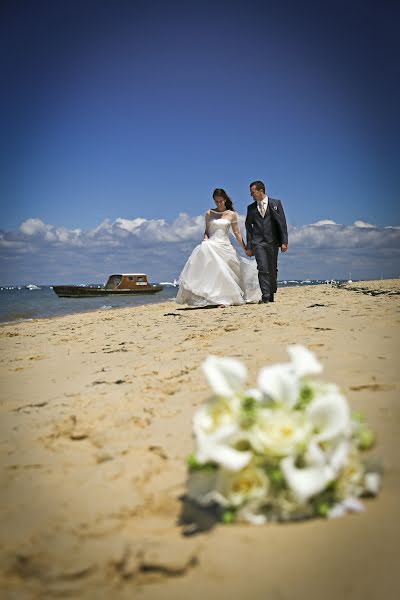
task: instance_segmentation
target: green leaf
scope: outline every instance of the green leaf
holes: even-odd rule
[[[257,401],[253,397],[247,396],[242,399],[241,405],[241,409],[240,424],[243,429],[248,429],[252,427],[256,421],[257,416],[258,406]]]
[[[326,518],[328,515],[330,508],[329,504],[326,502],[322,502],[317,505],[316,510],[317,514],[322,517]]]
[[[351,415],[352,419],[353,420],[359,423],[363,423],[365,422],[365,418],[363,414],[361,412],[357,411],[352,411]]]
[[[213,471],[217,469],[217,465],[214,463],[199,463],[195,457],[193,453],[188,456],[186,460],[188,468],[191,471]]]
[[[222,515],[222,522],[225,524],[232,524],[235,520],[235,512],[231,510],[225,510]]]
[[[303,409],[310,403],[314,396],[314,392],[311,386],[306,383],[304,384],[303,384],[300,390],[299,398],[296,404],[296,409],[300,410]]]
[[[271,482],[274,486],[281,487],[284,483],[284,477],[282,471],[278,468],[276,468],[269,471],[268,475]]]
[[[360,430],[358,434],[358,444],[360,449],[363,450],[367,450],[371,448],[374,444],[375,442],[375,436],[372,430],[366,427]]]

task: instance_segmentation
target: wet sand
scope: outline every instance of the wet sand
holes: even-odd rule
[[[400,427],[399,368],[400,280],[353,283],[340,288],[328,285],[279,289],[275,304],[232,307],[224,309],[188,309],[171,303],[82,314],[2,326],[1,331],[1,423],[0,427],[1,475],[0,498],[1,598],[68,598],[168,600],[229,598],[234,600],[331,599],[389,600],[399,597],[400,579],[398,572]],[[210,393],[199,366],[209,353],[237,357],[248,366],[250,384],[262,366],[286,359],[286,345],[300,342],[315,351],[325,367],[323,378],[341,385],[353,408],[364,412],[379,439],[373,454],[382,458],[385,469],[383,490],[377,499],[365,501],[366,512],[331,521],[317,520],[288,524],[218,526],[198,535],[185,537],[178,522],[185,488],[185,457],[192,451],[191,414]]]

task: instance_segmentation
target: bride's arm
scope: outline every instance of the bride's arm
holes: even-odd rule
[[[208,240],[208,223],[210,214],[208,210],[205,214],[205,227],[204,236],[203,240]]]
[[[233,217],[231,221],[231,227],[236,239],[244,251],[245,253],[247,249],[245,245],[237,223],[237,217],[236,213],[233,213]]]

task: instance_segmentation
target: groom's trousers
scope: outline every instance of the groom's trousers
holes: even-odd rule
[[[253,243],[252,250],[256,260],[258,271],[258,277],[263,300],[268,300],[277,290],[277,263],[279,247],[277,244],[265,242]]]

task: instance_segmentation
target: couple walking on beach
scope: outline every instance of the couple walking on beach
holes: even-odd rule
[[[281,201],[267,197],[264,182],[257,181],[250,183],[250,194],[255,201],[248,206],[246,220],[247,243],[245,245],[238,226],[236,213],[233,208],[232,202],[224,190],[220,188],[214,190],[213,197],[216,207],[207,211],[205,215],[205,232],[203,242],[195,248],[184,266],[179,279],[179,289],[176,299],[176,303],[197,306],[216,305],[222,307],[256,302],[263,303],[273,302],[277,286],[277,269],[278,251],[286,252],[288,245],[288,238],[286,220]],[[240,257],[231,244],[229,237],[230,227],[247,257]],[[256,258],[255,262],[249,259],[252,255]]]

